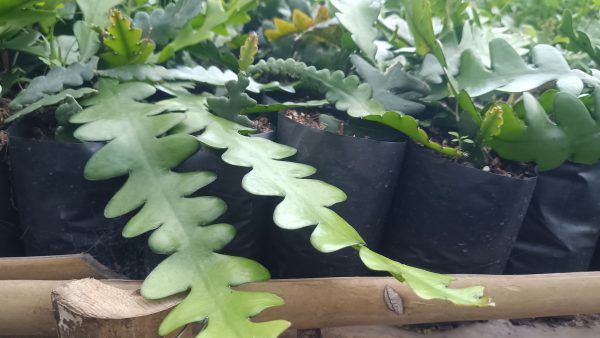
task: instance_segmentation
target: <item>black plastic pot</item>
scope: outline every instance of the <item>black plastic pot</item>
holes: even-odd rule
[[[136,278],[143,278],[163,258],[150,252],[146,244],[147,235],[132,239],[123,239],[121,233],[128,217],[107,220],[103,215],[104,209],[110,199],[125,182],[125,178],[105,181],[87,181],[83,176],[83,168],[91,156],[103,146],[99,143],[64,143],[47,140],[35,140],[29,136],[30,124],[26,121],[15,123],[10,130],[11,167],[23,229],[27,255],[47,255],[86,252],[91,254],[101,262],[119,273]],[[206,149],[201,149],[176,170],[183,171],[214,171],[218,176],[218,180],[200,191],[196,195],[218,196],[228,204],[228,212],[215,222],[225,222],[234,225],[238,232],[235,240],[224,249],[225,253],[258,259],[262,251],[262,229],[272,211],[270,203],[265,198],[256,198],[241,189],[241,181],[248,169],[231,166],[224,163],[217,154]]]
[[[566,272],[584,271],[588,270],[600,233],[600,163],[593,165],[583,165],[571,163],[566,163],[559,168],[539,174],[537,187],[526,217],[507,266],[506,273],[513,274],[557,273]]]
[[[83,175],[83,168],[91,156],[103,146],[99,143],[65,143],[48,140],[36,140],[30,136],[31,124],[28,119],[13,124],[9,130],[9,159],[19,215],[27,255],[34,256],[69,254],[84,252],[89,253],[105,265],[118,273],[131,277],[140,277],[144,275],[145,269],[136,258],[143,256],[146,249],[143,239],[128,240],[122,237],[121,232],[126,218],[106,219],[103,214],[104,209],[109,200],[124,183],[124,179],[104,181],[87,181]]]
[[[11,197],[11,190],[9,180],[9,174],[8,170],[6,149],[2,149],[0,152],[0,257],[11,257],[22,256],[24,253],[19,226],[18,225],[18,218],[14,209]]]
[[[503,271],[518,233],[536,184],[536,178],[518,179],[498,175],[455,163],[412,142],[409,147],[389,222],[386,229],[382,251],[387,256],[406,264],[442,273],[460,273],[499,274]]]
[[[332,208],[358,230],[369,246],[374,249],[378,248],[389,207],[392,201],[398,175],[401,169],[406,142],[384,142],[338,135],[304,126],[280,114],[277,133],[279,143],[294,147],[299,151],[291,160],[317,167],[317,172],[312,178],[322,180],[343,190],[348,196],[347,201],[334,205]],[[311,246],[309,240],[313,227],[293,231],[285,230],[272,226],[270,233],[268,256],[265,260],[274,278],[293,278],[351,276],[368,275],[369,271],[364,267],[355,250],[348,248],[333,253],[325,254],[319,252]]]

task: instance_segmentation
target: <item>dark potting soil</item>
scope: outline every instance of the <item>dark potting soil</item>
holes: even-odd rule
[[[503,159],[496,154],[493,150],[487,148],[484,149],[485,163],[487,164],[479,168],[472,163],[468,158],[459,158],[451,157],[436,153],[432,150],[426,149],[437,156],[444,156],[448,160],[468,167],[480,169],[484,171],[503,176],[521,179],[535,177],[537,176],[534,163],[530,163],[520,162]],[[449,138],[443,136],[443,132],[435,128],[428,128],[427,132],[431,140],[436,142],[445,147],[457,147],[456,143],[451,142]]]
[[[268,133],[273,132],[275,128],[273,124],[269,118],[264,116],[259,116],[253,120],[255,128],[257,129],[258,133]]]
[[[291,119],[296,122],[308,127],[320,130],[326,130],[326,125],[319,120],[321,114],[317,112],[309,113],[301,112],[294,110],[289,110],[285,112],[285,116]]]

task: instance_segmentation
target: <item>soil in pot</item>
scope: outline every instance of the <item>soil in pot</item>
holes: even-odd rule
[[[586,165],[570,163],[565,163],[561,167],[539,174],[536,189],[521,230],[507,266],[506,274],[561,273],[565,272],[588,271],[600,233],[600,163],[593,165]]]
[[[535,178],[519,178],[501,175],[456,163],[416,144],[410,143],[387,227],[385,232],[382,252],[388,257],[403,263],[441,273],[502,274],[532,196],[536,182]]]
[[[404,156],[405,142],[381,141],[360,137],[341,135],[335,132],[325,131],[326,126],[319,115],[292,111],[279,114],[277,134],[279,143],[296,148],[298,153],[290,160],[314,166],[318,171],[312,178],[322,180],[339,188],[349,197],[345,202],[335,205],[331,208],[355,227],[370,247],[376,250],[381,239],[382,232]],[[310,243],[310,235],[315,227],[289,231],[272,226],[269,235],[268,255],[266,262],[274,278],[298,278],[366,275],[370,273],[361,262],[355,250],[349,248],[327,254],[318,252]],[[340,130],[338,125],[334,130]]]

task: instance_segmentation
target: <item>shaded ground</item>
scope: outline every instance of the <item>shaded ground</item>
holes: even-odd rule
[[[600,315],[586,316],[564,317],[548,319],[502,320],[457,324],[447,324],[423,326],[399,327],[390,326],[331,328],[318,331],[305,331],[299,332],[291,331],[282,337],[287,338],[411,338],[547,338],[600,338]]]

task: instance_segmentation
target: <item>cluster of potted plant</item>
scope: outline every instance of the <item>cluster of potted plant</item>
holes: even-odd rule
[[[1,112],[3,127],[0,168],[0,254],[5,255],[40,255],[89,252],[122,275],[144,279],[142,295],[156,300],[189,290],[188,296],[166,319],[159,332],[166,335],[189,323],[209,320],[201,336],[276,336],[290,325],[284,321],[253,323],[247,319],[283,301],[273,294],[232,291],[228,287],[271,278],[357,276],[382,271],[408,283],[420,297],[445,299],[461,305],[488,305],[481,287],[451,289],[452,278],[420,269],[444,273],[528,273],[588,270],[600,233],[599,215],[600,142],[600,79],[593,67],[599,50],[589,36],[575,28],[582,18],[563,13],[554,44],[536,44],[543,39],[523,33],[522,26],[507,26],[491,2],[471,7],[468,1],[331,0],[327,1],[240,0],[222,1],[73,0],[23,1],[11,0],[0,3],[0,49],[3,63]],[[22,239],[25,248],[12,247]]]

